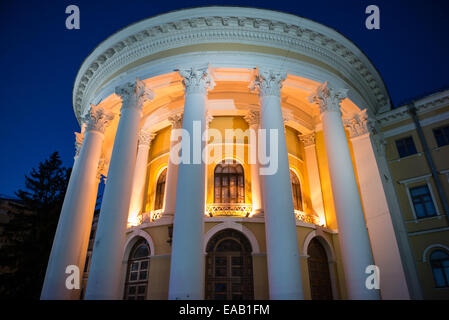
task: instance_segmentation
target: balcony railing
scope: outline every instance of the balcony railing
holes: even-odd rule
[[[249,217],[253,212],[252,204],[236,203],[214,203],[206,205],[206,215],[213,217],[225,216],[244,217]]]
[[[294,210],[295,216],[297,220],[307,223],[315,224],[316,225],[320,225],[318,217],[311,215],[309,215],[303,212],[298,210]]]
[[[140,217],[139,225],[140,224],[148,222],[152,222],[161,218],[163,210],[164,209],[161,209],[152,211],[148,212],[146,212],[142,213],[139,217]]]
[[[216,203],[212,204],[208,204],[206,207],[206,215],[213,217],[250,217],[253,212],[253,208],[251,204],[225,203]],[[163,210],[161,209],[142,213],[139,217],[138,225],[143,223],[154,222],[162,217]],[[304,222],[317,225],[321,225],[318,216],[310,215],[298,210],[294,210],[296,220]]]

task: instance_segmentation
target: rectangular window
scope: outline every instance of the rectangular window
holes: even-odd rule
[[[412,136],[397,140],[396,141],[396,145],[400,158],[406,157],[417,153],[417,152]]]
[[[435,129],[433,131],[438,147],[443,147],[441,146],[449,145],[449,126],[445,126],[447,127],[443,127]]]
[[[431,196],[429,188],[427,185],[411,188],[409,189],[416,216],[418,219],[435,216],[437,215],[436,209]]]

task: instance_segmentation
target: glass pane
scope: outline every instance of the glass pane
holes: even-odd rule
[[[140,294],[144,294],[146,289],[146,286],[139,286],[138,289],[137,293]]]
[[[130,275],[130,281],[136,281],[137,279],[137,277],[138,273],[136,272],[131,272]]]
[[[233,267],[232,270],[232,275],[233,277],[242,276],[242,268],[238,267]]]
[[[224,267],[216,267],[215,272],[215,276],[218,277],[226,277],[227,273],[227,269],[226,267],[222,268]]]
[[[226,266],[227,264],[227,258],[225,257],[215,257],[215,260],[216,266]]]
[[[134,254],[134,258],[140,258],[149,256],[149,251],[146,245],[142,245],[137,248]]]
[[[215,292],[217,293],[221,293],[226,292],[227,288],[226,284],[224,283],[215,283]]]
[[[449,255],[445,252],[441,250],[436,250],[431,253],[430,258],[431,261],[438,260],[447,260],[445,261],[444,261],[444,265],[447,266],[448,266],[449,259]]]
[[[129,288],[128,293],[131,294],[135,294],[136,290],[136,286],[129,286]]]
[[[141,270],[145,270],[148,269],[148,265],[149,261],[142,261],[140,267]]]
[[[232,257],[232,265],[242,265],[243,263],[243,257]]]
[[[146,280],[147,278],[147,271],[140,271],[139,276],[139,280]]]
[[[131,265],[131,271],[135,271],[138,270],[138,262],[133,262]]]
[[[431,271],[433,271],[433,273],[435,281],[435,285],[438,287],[444,287],[446,284],[445,278],[444,277],[443,270],[439,268],[435,268]]]

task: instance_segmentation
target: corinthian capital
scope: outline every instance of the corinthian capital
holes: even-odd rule
[[[122,98],[122,109],[129,108],[136,108],[139,110],[141,110],[144,103],[148,100],[153,100],[155,95],[153,91],[146,87],[144,83],[136,77],[136,82],[133,83],[129,82],[115,88],[115,93]]]
[[[214,118],[212,114],[208,111],[207,111],[205,116],[205,120],[206,128],[209,129],[210,121],[211,123]]]
[[[107,111],[101,107],[91,104],[90,108],[83,118],[83,120],[86,124],[86,131],[97,131],[103,133],[105,129],[110,122],[114,117],[114,116],[111,112]]]
[[[138,138],[138,146],[149,146],[152,140],[155,138],[156,134],[156,133],[150,131],[150,130],[143,129],[141,130],[140,130]]]
[[[276,96],[280,97],[280,89],[281,91],[283,81],[286,79],[287,74],[284,72],[275,71],[271,70],[262,70],[258,69],[257,73],[254,80],[252,82],[249,87],[251,91],[258,91],[260,96]]]
[[[349,130],[350,134],[350,138],[353,138],[369,133],[368,126],[368,117],[366,113],[366,109],[356,114],[351,118],[349,119],[344,119],[343,122],[345,126]]]
[[[318,87],[314,93],[308,97],[309,102],[313,103],[319,106],[321,114],[328,112],[340,112],[340,105],[341,101],[347,97],[347,89],[335,89],[329,86],[327,81]]]
[[[75,140],[75,157],[78,157],[81,149],[84,138],[84,133],[82,132],[80,133],[76,132],[74,133],[76,137]]]
[[[244,116],[244,120],[247,122],[250,127],[253,126],[258,126],[260,123],[260,112],[258,111],[251,110]]]
[[[177,129],[182,128],[182,123],[183,115],[182,113],[178,113],[168,117],[168,119],[170,122],[172,126],[172,129]]]
[[[301,141],[302,141],[304,145],[304,147],[308,147],[314,145],[315,145],[315,133],[310,133],[312,134],[303,135],[303,134],[298,136],[300,140]]]
[[[191,67],[193,68],[179,70],[179,75],[183,78],[182,82],[185,88],[185,93],[197,93],[206,94],[208,90],[211,90],[216,85],[210,75],[209,68],[197,68]]]

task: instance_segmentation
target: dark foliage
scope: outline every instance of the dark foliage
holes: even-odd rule
[[[9,271],[0,275],[0,297],[10,299],[39,299],[50,252],[71,170],[63,167],[58,153],[54,152],[46,161],[40,163],[37,169],[32,169],[29,175],[25,175],[25,190],[17,190],[16,195],[28,210],[18,214],[15,209],[8,213],[10,221],[4,225],[4,231],[8,241],[0,250],[0,267]]]

